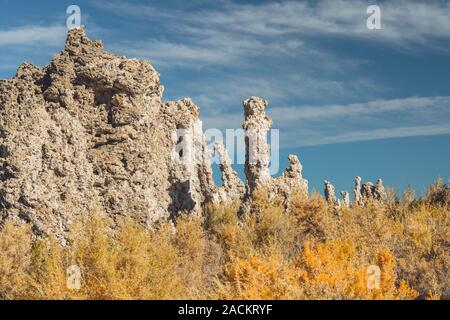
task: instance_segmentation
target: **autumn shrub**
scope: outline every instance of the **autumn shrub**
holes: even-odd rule
[[[31,235],[30,228],[26,226],[15,226],[11,220],[7,220],[0,230],[0,299],[11,299],[24,297],[29,288],[30,284],[29,269],[31,261]]]
[[[401,276],[405,278],[410,279],[410,283],[419,291],[423,294],[429,291],[444,297],[450,298],[450,276],[449,278],[450,254],[449,246],[450,242],[450,209],[442,207],[431,207],[427,205],[421,205],[420,207],[412,209],[405,218],[403,223],[404,231],[395,252],[399,262],[398,271]]]
[[[66,266],[65,259],[66,251],[57,242],[54,236],[49,236],[48,238],[38,240],[34,242],[31,251],[31,262],[29,270],[29,275],[31,279],[30,283],[30,287],[24,298],[33,299],[70,299],[70,292],[66,284]]]
[[[388,249],[382,247],[369,258],[363,253],[358,251],[357,246],[350,241],[330,241],[314,245],[306,243],[297,265],[301,283],[305,288],[306,298],[311,299],[409,299],[417,297],[417,292],[411,288],[405,280],[397,281],[395,269],[395,259]],[[379,285],[372,287],[367,285],[370,265],[380,269]]]
[[[174,238],[175,247],[177,248],[179,261],[178,271],[183,281],[183,285],[186,289],[186,293],[185,298],[198,298],[205,297],[206,293],[211,292],[214,278],[221,270],[221,266],[224,258],[222,248],[216,241],[212,241],[208,236],[203,226],[203,221],[200,217],[188,215],[184,215],[177,220],[176,227],[176,234]]]
[[[233,202],[232,204],[208,205],[205,210],[205,219],[204,226],[207,233],[222,249],[225,253],[225,259],[230,256],[248,257],[253,252],[253,244],[252,246],[254,235],[249,230],[247,223],[243,223],[238,217],[238,208]]]
[[[282,199],[278,198],[270,199],[267,190],[261,189],[255,192],[249,204],[251,209],[243,219],[244,228],[247,228],[247,235],[253,240],[252,248],[260,252],[276,251],[284,255],[285,258],[289,258],[298,253],[299,235],[297,230],[295,217],[285,212]]]
[[[254,255],[246,259],[237,258],[233,259],[226,265],[224,274],[221,278],[217,280],[217,288],[215,294],[215,298],[222,299],[248,299],[253,300],[276,299],[286,299],[295,297],[299,288],[296,278],[295,270],[291,269],[285,260],[279,256],[275,255],[264,257]]]
[[[450,187],[444,183],[442,178],[438,178],[432,185],[427,188],[425,200],[427,201],[427,203],[433,206],[437,206],[448,207],[450,206]]]
[[[336,208],[328,205],[321,195],[313,191],[308,198],[301,193],[293,192],[286,210],[286,203],[277,197],[270,197],[267,190],[261,188],[242,204],[237,202],[206,206],[202,215],[180,214],[176,221],[159,221],[150,229],[125,216],[110,218],[100,212],[95,211],[74,222],[64,242],[50,234],[44,237],[35,237],[27,223],[7,220],[0,227],[0,299],[412,299],[417,297],[427,299],[450,299],[449,261],[450,209],[448,205],[448,188],[439,180],[431,186],[423,197],[418,197],[409,189],[399,200],[392,191],[387,202],[367,201],[364,207]],[[75,264],[81,270],[80,289],[67,287],[67,269]],[[369,270],[380,270],[379,287],[371,287],[367,283],[374,280]]]

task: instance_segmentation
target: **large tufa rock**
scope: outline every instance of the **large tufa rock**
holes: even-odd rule
[[[350,195],[348,191],[341,191],[340,194],[341,192],[342,199],[339,199],[338,201],[339,207],[351,208],[350,207],[351,203],[350,202]]]
[[[373,191],[373,198],[379,201],[384,202],[387,200],[387,194],[385,188],[384,188],[382,179],[378,179],[375,185],[375,187]]]
[[[169,102],[165,104],[168,117],[164,120],[168,122],[175,121],[176,125],[176,131],[172,131],[172,148],[175,144],[181,148],[172,149],[172,168],[169,181],[171,185],[170,194],[172,201],[168,209],[174,217],[183,211],[189,212],[192,211],[199,213],[201,210],[201,204],[211,201],[216,191],[212,175],[210,163],[211,153],[207,146],[203,132],[201,122],[198,117],[199,113],[199,107],[194,104],[190,99],[186,98],[181,100],[173,102]],[[155,152],[159,152],[158,148]]]
[[[272,182],[272,178],[269,172],[270,152],[270,147],[267,141],[267,134],[272,125],[272,120],[266,115],[265,110],[268,102],[258,97],[252,97],[243,102],[244,108],[244,118],[243,128],[246,132],[245,139],[245,161],[246,189],[246,195],[249,196],[258,188],[270,186]]]
[[[254,96],[244,102],[245,128],[247,132],[245,173],[247,178],[246,191],[233,169],[222,145],[215,148],[220,153],[223,187],[214,186],[210,163],[211,153],[206,144],[199,118],[199,109],[189,98],[165,103],[161,100],[164,87],[160,84],[159,75],[148,62],[117,56],[103,50],[101,42],[88,39],[82,29],[71,29],[68,34],[65,46],[61,53],[53,57],[51,63],[43,68],[24,63],[18,68],[15,78],[0,81],[0,220],[7,218],[31,223],[37,235],[53,232],[62,240],[73,220],[97,208],[110,216],[127,215],[148,226],[160,219],[175,218],[181,212],[201,213],[202,204],[240,199],[252,193],[257,187],[268,187],[272,193],[282,193],[287,200],[293,189],[298,188],[307,194],[307,181],[301,178],[301,165],[297,157],[290,156],[290,165],[281,178],[273,179],[269,173],[269,149],[266,136],[272,120],[263,112],[268,102]]]
[[[244,199],[249,199],[253,192],[261,188],[267,189],[270,199],[278,195],[283,198],[285,209],[288,210],[291,195],[295,192],[307,196],[308,192],[308,181],[302,178],[302,166],[297,156],[293,155],[287,156],[290,164],[281,176],[275,179],[271,177],[269,168],[270,158],[270,146],[267,142],[267,134],[272,125],[272,119],[266,115],[265,110],[268,104],[267,100],[264,100],[258,97],[252,97],[243,102],[244,110],[244,119],[243,128],[245,131],[245,141],[246,147],[245,160],[246,190]]]
[[[150,225],[156,220],[184,211],[198,210],[201,203],[207,200],[214,187],[206,152],[200,154],[201,162],[190,165],[177,163],[171,155],[176,144],[171,134],[179,128],[186,128],[192,132],[197,143],[205,149],[198,117],[200,109],[188,99],[164,104],[161,98],[163,90],[159,80],[159,75],[147,61],[131,60],[104,51],[100,42],[89,40],[82,29],[74,29],[69,32],[64,50],[53,58],[49,65],[41,69],[29,64],[21,64],[14,79],[0,81],[0,206],[4,216],[31,222],[36,233],[46,233],[51,230],[62,236],[75,216],[86,214],[96,206],[113,217],[117,215],[130,215],[142,223]]]

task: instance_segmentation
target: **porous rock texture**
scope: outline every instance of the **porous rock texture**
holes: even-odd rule
[[[379,203],[385,203],[387,200],[387,193],[383,184],[382,179],[378,179],[375,185],[370,181],[361,185],[362,178],[358,175],[355,179],[355,188],[353,189],[354,197],[354,201],[352,205],[350,200],[350,196],[349,192],[345,191],[340,192],[342,199],[337,199],[335,193],[335,188],[329,181],[325,180],[324,183],[324,194],[325,198],[329,205],[333,207],[337,210],[343,208],[349,208],[353,205],[353,206],[357,206],[364,207],[367,202],[371,201],[375,201]]]
[[[301,165],[297,157],[290,157],[290,166],[282,176],[273,180],[269,173],[269,147],[265,138],[272,121],[264,112],[267,101],[254,97],[244,102],[244,127],[247,131],[248,150],[255,150],[255,157],[246,162],[245,171],[247,179],[245,190],[232,168],[223,147],[217,147],[222,163],[223,187],[214,186],[210,161],[211,152],[205,141],[199,118],[199,108],[189,99],[167,102],[162,101],[163,87],[160,83],[159,75],[149,62],[116,56],[104,50],[101,42],[88,39],[83,29],[76,28],[69,31],[65,46],[61,53],[54,56],[50,64],[42,68],[25,63],[20,66],[14,78],[0,81],[0,204],[1,222],[7,218],[30,223],[36,235],[52,233],[63,239],[71,223],[78,217],[97,209],[113,217],[127,215],[150,227],[159,219],[174,218],[181,212],[200,213],[202,204],[246,198],[258,187],[268,187],[271,191],[289,195],[295,187],[307,194],[307,181],[301,177]],[[177,149],[178,144],[185,144],[181,150]]]
[[[220,202],[242,200],[244,195],[244,186],[238,175],[232,167],[231,162],[224,144],[221,141],[216,143],[214,147],[219,156],[220,161],[221,179],[224,186],[217,188],[216,197],[212,202]]]
[[[41,69],[29,64],[21,64],[14,79],[0,82],[0,143],[2,151],[0,157],[0,206],[4,215],[31,222],[37,233],[46,233],[50,230],[62,234],[75,216],[89,212],[97,206],[111,216],[120,215],[129,215],[148,225],[175,212],[194,210],[208,195],[201,183],[212,181],[197,163],[190,166],[174,162],[172,152],[174,145],[172,133],[179,127],[195,132],[198,126],[199,108],[188,99],[164,104],[161,98],[163,91],[158,74],[147,61],[132,60],[116,56],[103,50],[101,42],[89,40],[82,29],[72,29],[68,34],[64,50],[53,58],[49,65]]]
[[[335,188],[328,180],[324,180],[324,193],[325,199],[330,205],[335,206],[338,204],[338,201],[335,194]]]
[[[244,202],[250,198],[255,191],[261,188],[265,188],[268,192],[269,198],[273,198],[277,196],[283,197],[283,203],[286,210],[289,211],[289,207],[290,199],[293,193],[297,192],[305,196],[308,196],[308,181],[302,177],[302,166],[297,156],[293,155],[287,156],[290,164],[280,177],[273,179],[270,174],[269,166],[270,160],[270,146],[267,142],[267,133],[270,129],[272,125],[272,119],[264,112],[268,104],[267,100],[262,99],[258,97],[252,97],[243,102],[244,110],[244,119],[243,128],[245,131],[245,145],[246,143],[245,164],[246,186],[245,190]]]
[[[357,176],[355,179],[355,188],[353,189],[354,197],[354,203],[362,207],[364,204],[361,191],[361,180],[362,180],[360,176]]]
[[[341,193],[342,199],[339,199],[338,201],[339,207],[351,208],[350,207],[350,195],[348,191],[341,191]]]

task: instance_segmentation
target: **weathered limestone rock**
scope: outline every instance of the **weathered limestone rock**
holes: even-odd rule
[[[361,177],[357,176],[355,180],[355,189],[353,190],[355,199],[355,204],[359,206],[363,207],[367,201],[374,200],[381,202],[385,202],[387,198],[387,194],[385,189],[383,185],[382,179],[378,179],[375,186],[371,181],[365,183],[361,185]]]
[[[169,180],[172,189],[170,190],[172,202],[168,209],[172,215],[176,215],[183,211],[189,212],[192,211],[199,213],[201,209],[201,204],[212,200],[214,192],[216,192],[210,165],[210,160],[211,156],[204,137],[201,122],[198,117],[200,108],[194,104],[191,99],[186,98],[181,100],[166,102],[164,112],[166,116],[165,121],[174,123],[172,134],[172,145],[180,146],[178,153],[172,154],[173,166],[169,176]]]
[[[218,188],[217,193],[217,200],[214,202],[220,202],[238,200],[242,199],[244,195],[244,186],[237,174],[232,167],[227,151],[222,141],[215,144],[215,150],[219,155],[220,162],[221,178],[223,183],[222,187]]]
[[[61,53],[54,56],[50,64],[42,68],[25,63],[20,66],[14,78],[0,81],[0,223],[7,218],[30,223],[37,236],[53,232],[62,242],[71,223],[80,216],[90,213],[95,207],[110,216],[127,215],[149,227],[159,219],[176,218],[180,212],[200,213],[202,205],[209,202],[236,200],[247,197],[258,187],[267,187],[272,196],[282,194],[287,202],[292,192],[297,189],[307,195],[307,181],[302,178],[302,167],[297,157],[289,156],[290,165],[281,177],[273,180],[269,173],[269,148],[266,135],[273,121],[264,113],[268,102],[255,96],[244,101],[244,128],[246,132],[246,155],[245,172],[247,179],[245,194],[243,186],[233,169],[223,146],[215,146],[220,155],[223,187],[215,186],[211,170],[211,152],[206,143],[199,117],[199,109],[190,99],[162,102],[163,87],[160,83],[159,75],[148,62],[120,57],[103,50],[102,42],[89,40],[82,29],[71,29],[68,34],[65,46]]]
[[[339,205],[340,207],[344,207],[349,208],[350,206],[350,196],[349,192],[345,191],[341,191],[342,201],[340,198],[339,201]]]
[[[387,197],[387,194],[385,188],[384,188],[382,179],[378,179],[375,186],[374,191],[374,199],[375,199],[382,202],[386,201]]]
[[[360,176],[357,176],[355,179],[355,188],[353,189],[354,197],[354,203],[357,205],[362,206],[360,207],[364,206],[364,204],[361,191],[361,180],[362,180]]]
[[[369,199],[373,199],[374,194],[374,190],[375,188],[372,182],[368,181],[370,182],[367,182],[362,184],[362,197],[363,201],[368,201]]]
[[[267,133],[272,124],[272,120],[266,115],[265,110],[268,102],[258,97],[252,97],[243,102],[244,108],[244,119],[243,128],[246,132],[245,141],[246,146],[245,161],[245,174],[247,179],[246,186],[246,196],[252,195],[253,191],[262,186],[271,188],[272,178],[269,172],[270,151],[270,147],[267,142]]]
[[[324,179],[325,190],[324,188],[324,193],[326,201],[331,205],[336,206],[338,203],[335,193],[335,189],[334,187],[329,181],[325,180]]]
[[[72,221],[79,215],[87,214],[92,208],[97,207],[111,216],[126,214],[145,224],[151,224],[156,220],[185,211],[199,210],[200,204],[207,200],[214,189],[204,141],[201,137],[198,118],[199,110],[189,99],[163,104],[161,97],[163,90],[158,74],[148,62],[116,56],[103,50],[101,42],[89,40],[81,28],[69,31],[65,47],[62,52],[54,57],[49,65],[41,69],[29,64],[21,64],[14,79],[0,81],[0,208],[3,219],[7,217],[32,223],[36,235],[46,233],[51,230],[59,236],[63,235]],[[203,150],[200,162],[189,165],[176,163],[171,156],[176,143],[172,138],[172,133],[183,126],[191,131],[195,140]]]
[[[299,192],[302,196],[307,197],[308,195],[308,181],[302,177],[302,165],[300,161],[296,155],[289,155],[288,159],[290,163],[289,167],[287,167],[281,176],[273,180],[274,187],[275,189],[275,193],[282,196],[284,200],[284,206],[286,210],[289,210],[289,205],[291,197],[294,192]]]
[[[270,199],[277,195],[284,197],[283,198],[285,209],[289,209],[289,203],[291,195],[295,191],[307,196],[308,192],[308,181],[302,178],[302,166],[297,156],[293,155],[287,156],[290,164],[281,176],[275,179],[271,177],[269,169],[270,155],[270,146],[267,142],[267,134],[272,124],[271,118],[267,116],[265,112],[268,102],[258,97],[252,97],[243,102],[244,110],[244,122],[243,127],[246,132],[245,142],[246,146],[245,165],[244,169],[247,180],[246,187],[245,198],[249,198],[256,189],[261,188],[265,188],[268,190]]]

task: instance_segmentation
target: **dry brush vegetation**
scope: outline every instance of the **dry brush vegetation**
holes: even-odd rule
[[[94,212],[83,221],[73,224],[67,244],[63,246],[52,236],[42,239],[34,239],[28,225],[17,226],[8,220],[0,229],[0,299],[414,299],[418,297],[437,299],[450,297],[449,261],[450,229],[450,189],[438,180],[423,197],[417,199],[410,190],[399,200],[392,196],[386,205],[375,202],[367,204],[364,208],[356,207],[338,211],[331,209],[319,194],[313,193],[308,199],[298,196],[293,197],[289,212],[285,212],[279,199],[269,199],[264,189],[257,192],[251,200],[252,214],[238,216],[238,204],[205,207],[203,217],[182,215],[175,223],[162,222],[150,231],[127,218],[118,219],[114,224],[102,213]],[[66,268],[75,263],[82,271],[81,290],[69,290],[66,284]],[[367,267],[376,264],[381,269],[381,285],[375,289],[367,289]]]

